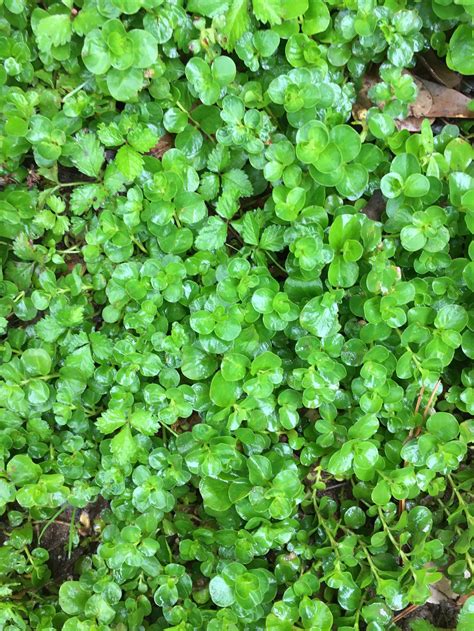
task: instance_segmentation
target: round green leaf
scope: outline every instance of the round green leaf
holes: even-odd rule
[[[212,379],[210,387],[210,400],[216,405],[223,408],[228,407],[235,402],[238,396],[238,387],[233,383],[228,383],[221,372],[217,372]]]
[[[359,135],[356,130],[348,125],[337,125],[330,130],[330,139],[337,147],[342,157],[342,160],[347,163],[355,159],[359,155],[361,148],[361,140]]]
[[[225,579],[219,576],[214,576],[209,583],[209,591],[212,601],[219,607],[227,607],[232,605],[235,600],[232,587],[227,583]]]
[[[450,40],[446,60],[447,64],[451,69],[466,75],[470,75],[474,74],[474,39],[472,36],[472,28],[467,24],[459,24],[456,29]]]
[[[66,581],[60,586],[59,593],[59,604],[65,613],[71,615],[78,615],[83,613],[88,599],[89,599],[90,593],[86,591],[78,581]]]
[[[107,86],[113,98],[118,101],[127,102],[135,99],[144,82],[143,72],[137,68],[133,68],[126,70],[111,69],[107,74]]]
[[[403,180],[401,176],[397,173],[389,173],[384,175],[382,179],[380,184],[382,192],[387,199],[393,199],[397,197],[402,193],[403,189]]]
[[[230,57],[224,56],[218,56],[214,61],[211,68],[211,71],[214,78],[221,86],[225,86],[231,83],[235,79],[236,73],[236,67],[234,61]]]
[[[304,15],[303,27],[302,29],[304,34],[313,35],[325,31],[330,23],[330,13],[325,3],[321,0],[309,0],[309,6]]]
[[[24,454],[17,454],[9,461],[6,470],[9,479],[17,486],[23,486],[37,481],[42,472],[41,468],[38,464],[34,463],[28,455]]]
[[[443,442],[447,442],[456,439],[459,433],[459,423],[452,414],[443,412],[437,412],[428,418],[427,423],[427,428],[430,433],[436,436],[436,438]]]
[[[454,304],[448,305],[441,308],[437,314],[434,323],[437,328],[447,330],[449,329],[460,332],[464,329],[468,322],[468,315],[464,307]]]
[[[428,178],[422,174],[418,174],[414,173],[414,174],[409,175],[404,184],[403,189],[404,194],[409,197],[422,197],[427,194],[430,188],[430,184]]]
[[[48,352],[40,348],[31,348],[24,351],[21,358],[22,363],[27,373],[31,375],[39,375],[46,376],[51,372],[52,360]]]
[[[422,249],[426,243],[426,238],[423,233],[420,229],[414,226],[405,226],[401,231],[400,236],[403,247],[407,250],[413,252]]]

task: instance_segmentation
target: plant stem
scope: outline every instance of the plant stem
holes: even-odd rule
[[[278,130],[279,125],[278,124],[278,120],[271,110],[270,110],[269,106],[265,106],[264,109],[264,110],[271,119],[275,125]]]
[[[355,613],[354,626],[355,631],[358,631],[360,627],[359,626],[359,621],[362,609],[365,599],[365,595],[363,594],[360,602],[358,608]]]
[[[74,508],[72,512],[71,520],[69,525],[68,544],[68,559],[70,559],[72,554],[73,542],[74,535],[75,523],[76,508]]]
[[[280,270],[286,274],[287,274],[287,270],[273,257],[273,255],[268,252],[265,252],[265,253],[270,259]]]
[[[369,566],[372,572],[378,581],[379,575],[378,570],[374,564],[372,560],[370,552],[365,544],[361,539],[358,543],[361,547],[367,560]]]
[[[170,426],[160,421],[159,421],[164,433],[164,439],[166,435],[165,433],[167,429],[170,433],[176,437],[178,436],[178,433],[173,430]]]
[[[467,522],[469,527],[474,526],[474,517],[470,513],[466,504],[461,494],[460,494],[452,477],[449,473],[447,477],[450,483],[454,493],[455,494],[460,506],[465,514]]]
[[[132,237],[132,241],[141,251],[147,255],[149,254],[145,247],[143,245],[138,238]]]
[[[33,567],[35,566],[35,563],[27,546],[25,545],[23,549],[28,559],[28,560]]]
[[[49,375],[32,377],[28,379],[24,380],[20,382],[20,385],[25,385],[33,381],[40,380],[46,381],[52,379],[59,377],[59,373],[54,373]]]
[[[188,118],[208,139],[209,140],[214,144],[215,144],[215,139],[202,129],[202,128],[199,122],[193,118],[191,114],[180,102],[181,101],[176,101],[176,104],[178,108],[186,114]]]
[[[65,509],[64,505],[55,512],[51,518],[49,518],[40,532],[38,536],[38,543],[39,545],[44,534],[49,527],[56,519]]]
[[[406,553],[402,549],[400,542],[396,540],[387,524],[383,515],[382,509],[379,506],[378,510],[378,514],[384,531],[395,548],[401,559],[403,563],[406,567],[410,567],[410,569],[413,573],[413,569],[411,567],[410,561]]]
[[[56,189],[68,187],[71,187],[88,184],[94,183],[96,182],[78,181],[73,181],[75,182],[70,182],[60,183],[53,188]]]
[[[85,81],[79,85],[70,92],[65,95],[62,99],[63,104],[67,99],[68,99],[74,95],[78,92],[85,86],[87,82]]]

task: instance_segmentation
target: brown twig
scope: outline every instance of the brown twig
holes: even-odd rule
[[[423,421],[425,421],[428,415],[431,408],[433,402],[436,396],[437,390],[441,382],[442,381],[438,380],[435,385],[431,393],[430,397],[426,406],[423,412]],[[415,429],[415,437],[419,436],[422,430],[423,426],[424,425],[421,425]]]
[[[428,414],[431,408],[433,402],[436,396],[437,390],[441,383],[441,379],[438,379],[431,393],[427,404],[424,409],[423,414],[423,421],[425,421]],[[405,443],[409,441],[415,437],[418,437],[421,433],[423,425],[421,425],[411,430],[410,431],[405,441]],[[415,415],[418,413],[421,405],[421,401],[425,390],[425,386],[422,386],[417,401],[415,408]],[[405,508],[405,499],[400,499],[398,507],[398,514],[400,515],[404,512]],[[407,463],[405,460],[402,467],[406,467]]]
[[[392,622],[395,623],[407,616],[409,615],[413,612],[420,607],[420,605],[414,604],[408,606],[393,618]]]
[[[460,607],[465,603],[467,599],[474,595],[474,591],[469,592],[471,593],[465,594],[460,596],[457,601],[457,605]]]
[[[423,385],[420,391],[415,408],[415,414],[417,414],[419,410],[424,392],[425,390],[425,386]]]
[[[347,485],[347,481],[345,481],[328,487],[324,489],[321,490],[324,491],[331,491],[337,488],[343,487],[343,486]]]
[[[441,383],[441,379],[438,379],[434,387],[429,400],[423,414],[423,418],[425,419],[428,414],[429,410],[430,409],[434,399],[435,398],[438,387]]]

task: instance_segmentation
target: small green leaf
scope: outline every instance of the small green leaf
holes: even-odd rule
[[[225,25],[223,31],[225,38],[223,42],[223,47],[227,50],[231,50],[234,48],[235,44],[245,31],[249,23],[248,0],[231,0],[230,8],[226,14]]]
[[[373,490],[371,494],[371,498],[374,503],[378,505],[382,506],[386,504],[390,501],[391,495],[390,488],[385,480],[379,480]]]
[[[227,224],[218,217],[212,216],[208,218],[206,223],[199,231],[195,244],[198,250],[207,250],[212,251],[221,248],[225,243],[227,236]]]
[[[441,441],[446,442],[457,438],[459,431],[459,424],[453,415],[445,412],[437,412],[427,419],[427,427],[428,431],[437,437]]]
[[[59,593],[59,603],[64,612],[69,615],[79,615],[83,613],[88,599],[89,599],[90,593],[85,590],[79,581],[66,581],[60,586]]]
[[[52,360],[49,354],[44,349],[38,348],[29,348],[23,353],[21,359],[27,373],[31,375],[39,375],[46,376],[51,372]]]
[[[111,451],[117,463],[122,466],[135,462],[137,450],[137,445],[131,433],[130,427],[127,425],[120,430],[120,432],[111,440],[110,447]]]
[[[207,507],[213,511],[220,512],[230,509],[231,503],[228,497],[228,485],[224,481],[214,478],[207,477],[202,479],[199,485],[199,489],[204,501],[206,507]]]
[[[26,484],[33,483],[37,481],[42,472],[41,468],[38,464],[34,463],[28,455],[24,454],[17,454],[7,463],[6,471],[9,478],[16,486],[23,486]]]
[[[112,97],[118,101],[128,102],[135,99],[144,82],[143,72],[137,68],[125,70],[112,69],[107,74],[107,86]]]
[[[209,583],[209,592],[212,600],[218,607],[230,607],[234,602],[234,596],[232,588],[226,581],[225,579],[219,576],[214,576]]]
[[[338,304],[330,294],[326,294],[322,297],[317,297],[310,300],[303,308],[300,315],[300,322],[303,327],[312,334],[322,338],[333,335],[339,331],[340,327],[338,319]]]
[[[474,74],[474,44],[472,36],[472,30],[468,24],[459,24],[450,39],[446,61],[449,68],[465,75],[470,75]]]
[[[74,165],[83,173],[91,177],[97,177],[99,174],[105,159],[104,151],[96,135],[92,133],[82,131],[77,134],[74,143],[70,145],[69,156]]]
[[[142,156],[128,145],[123,145],[118,151],[115,160],[115,162],[120,172],[124,175],[127,180],[134,180],[141,172],[144,164]]]
[[[210,397],[212,402],[216,405],[223,408],[232,405],[237,400],[239,388],[236,384],[227,382],[221,372],[217,372],[212,379],[210,389]]]

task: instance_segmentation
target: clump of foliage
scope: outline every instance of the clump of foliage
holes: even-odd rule
[[[0,0],[0,260],[0,419],[1,473],[0,626],[8,631],[196,630],[393,630],[395,612],[427,602],[431,585],[445,575],[458,595],[473,590],[474,509],[469,461],[474,429],[474,322],[471,299],[474,286],[474,169],[468,122],[432,130],[427,119],[418,134],[396,128],[418,93],[411,74],[418,53],[431,49],[458,73],[473,73],[472,4],[469,0],[88,0],[47,2]],[[372,67],[379,76],[366,117],[357,123],[350,114],[365,73]],[[460,612],[458,629],[473,629],[474,603],[471,597]],[[376,221],[363,212],[374,193],[384,200]],[[46,535],[59,532],[61,573]],[[93,521],[87,515],[100,500],[103,509]]]

